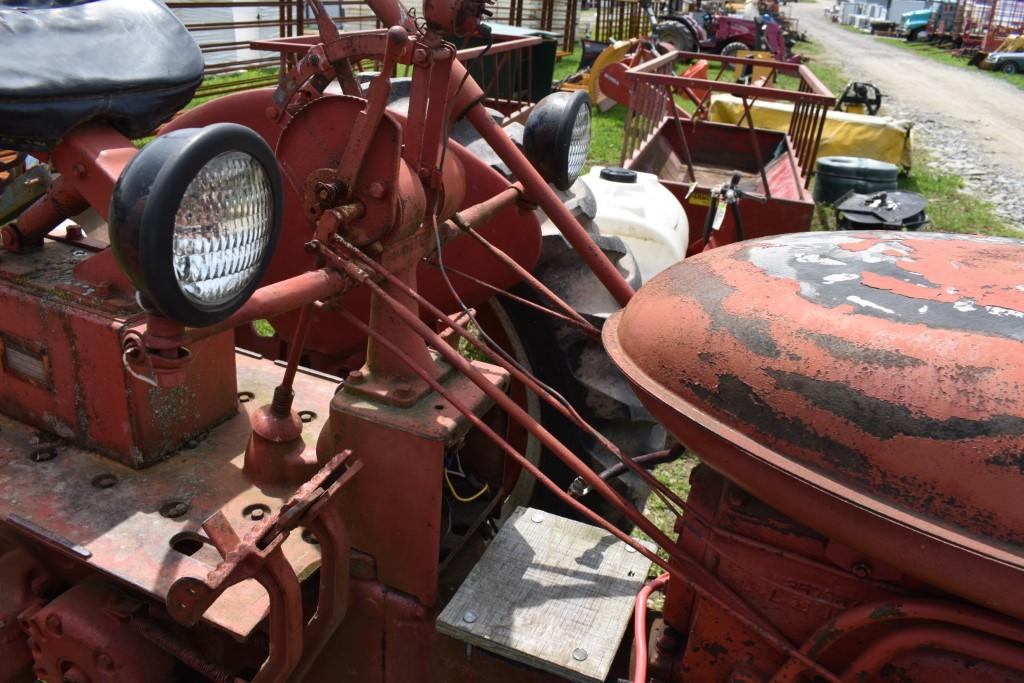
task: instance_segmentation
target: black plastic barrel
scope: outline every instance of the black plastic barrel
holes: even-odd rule
[[[893,164],[866,158],[839,156],[818,158],[816,165],[816,176],[813,194],[816,203],[831,204],[851,191],[866,194],[896,190],[897,186],[898,167]]]

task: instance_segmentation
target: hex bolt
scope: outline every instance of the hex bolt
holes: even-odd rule
[[[114,669],[114,661],[108,653],[101,651],[96,656],[96,662],[99,667],[110,672]]]
[[[331,183],[318,182],[315,187],[315,194],[319,201],[325,204],[333,204],[335,201],[337,193],[337,187],[335,184]]]
[[[540,523],[543,521],[544,517],[543,513],[539,512],[540,511],[535,511],[531,517],[531,521],[535,523]]]
[[[402,383],[396,384],[394,391],[397,397],[405,399],[413,396],[414,392],[412,386],[407,383]]]
[[[852,573],[859,578],[864,579],[870,578],[873,572],[873,569],[870,563],[866,561],[856,561],[851,567]]]
[[[575,648],[572,653],[573,659],[577,661],[584,661],[587,659],[588,655],[587,651],[582,648]]]
[[[308,59],[309,63],[313,66],[317,66],[318,65],[320,61],[319,56],[315,54],[311,54]]]
[[[474,623],[477,619],[477,614],[471,610],[467,610],[463,615],[463,621],[467,623]]]
[[[86,169],[83,163],[76,163],[73,167],[73,172],[76,177],[80,178],[84,178],[86,175]]]
[[[369,186],[368,190],[371,197],[379,200],[385,197],[387,188],[384,182],[378,180],[371,183]]]
[[[65,230],[66,232],[66,238],[70,240],[79,240],[83,238],[84,232],[82,228],[78,225],[73,224],[67,226]]]
[[[354,370],[349,372],[347,376],[346,381],[351,384],[360,384],[365,381],[365,377],[363,373],[359,370]]]
[[[45,618],[45,624],[48,630],[55,635],[62,635],[62,622],[58,615],[51,613]]]
[[[258,521],[262,520],[265,516],[265,511],[260,508],[256,508],[249,513],[250,519],[254,521]]]
[[[163,517],[172,519],[180,517],[186,514],[189,509],[189,505],[182,501],[172,501],[160,507],[160,513]]]

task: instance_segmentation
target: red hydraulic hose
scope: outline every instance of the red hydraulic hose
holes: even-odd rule
[[[654,591],[662,590],[669,580],[670,574],[666,572],[644,585],[638,593],[635,604],[634,619],[634,658],[633,683],[646,683],[648,658],[647,647],[648,636],[646,624],[646,614],[647,600]]]

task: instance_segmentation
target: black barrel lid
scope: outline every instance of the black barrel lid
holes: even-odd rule
[[[613,182],[624,183],[637,183],[637,172],[620,167],[605,167],[600,170],[599,175],[601,179]]]
[[[835,207],[837,211],[860,223],[877,223],[887,225],[903,225],[909,219],[914,218],[923,212],[926,206],[926,199],[920,194],[902,191],[892,191],[867,194],[849,193],[840,200]]]

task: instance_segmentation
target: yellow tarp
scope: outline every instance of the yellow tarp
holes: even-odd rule
[[[887,117],[862,115],[829,110],[818,151],[818,157],[833,156],[845,156],[864,157],[896,164],[905,172],[910,171],[912,145],[911,122]],[[786,103],[759,101],[751,105],[755,127],[781,131],[788,131],[793,107]],[[741,100],[731,95],[713,95],[708,118],[712,121],[736,124],[742,119],[744,109]]]

